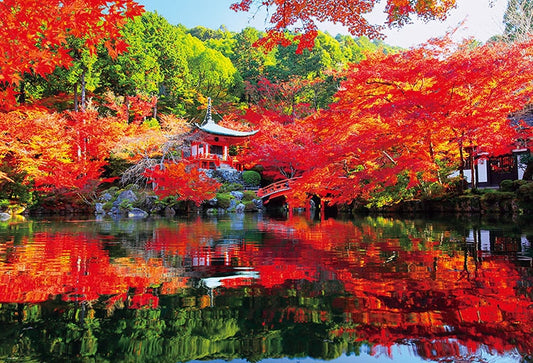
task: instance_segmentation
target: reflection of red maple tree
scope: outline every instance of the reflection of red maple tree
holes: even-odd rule
[[[41,233],[34,236],[35,242],[26,242],[24,247],[16,248],[14,253],[10,255],[9,262],[0,265],[0,302],[41,302],[55,296],[63,296],[64,300],[83,301],[93,301],[104,295],[115,295],[124,296],[131,287],[143,295],[151,286],[162,284],[162,289],[168,293],[175,292],[185,286],[186,279],[178,277],[171,279],[165,278],[165,270],[160,260],[152,259],[147,261],[141,258],[128,258],[111,260],[101,247],[97,240],[79,235],[68,235]],[[133,299],[136,304],[149,300],[147,296],[138,296]]]
[[[0,300],[6,302],[43,302],[51,296],[62,295],[68,300],[92,300],[109,295],[108,305],[124,300],[130,308],[157,306],[158,300],[152,292],[152,286],[159,286],[160,294],[174,294],[186,285],[186,271],[165,266],[168,257],[178,256],[188,261],[196,276],[217,272],[233,272],[232,278],[221,279],[220,295],[229,289],[251,286],[257,294],[280,294],[295,293],[304,281],[312,282],[339,281],[344,288],[334,299],[330,310],[295,304],[275,306],[262,312],[265,328],[284,322],[306,323],[319,321],[328,322],[341,315],[345,319],[330,332],[334,335],[351,335],[354,339],[367,341],[389,351],[392,345],[410,339],[421,356],[435,359],[444,356],[451,356],[464,347],[474,353],[483,345],[499,353],[517,348],[522,352],[533,352],[530,336],[533,319],[531,309],[533,290],[525,273],[510,260],[482,254],[474,250],[442,248],[440,239],[425,237],[414,229],[399,239],[397,232],[391,235],[390,231],[407,227],[391,219],[370,219],[357,223],[328,220],[321,223],[312,223],[302,218],[294,218],[288,221],[258,222],[258,228],[263,237],[260,243],[243,239],[222,243],[224,236],[215,222],[206,223],[200,219],[187,223],[163,226],[146,241],[144,247],[151,257],[144,257],[141,250],[132,250],[129,257],[110,259],[97,239],[80,234],[74,235],[43,232],[35,235],[33,242],[1,251],[6,257],[0,267]],[[233,267],[240,267],[255,274],[239,276]],[[208,297],[200,298],[202,307],[209,306]],[[134,295],[126,294],[130,288],[136,291]]]
[[[516,284],[523,278],[515,266],[506,259],[488,259],[482,262],[476,261],[477,257],[457,252],[450,254],[437,248],[436,242],[410,238],[412,245],[410,249],[403,248],[398,239],[383,237],[381,229],[368,225],[356,229],[352,224],[329,220],[322,224],[306,226],[300,220],[296,229],[291,223],[265,224],[264,228],[299,241],[298,246],[278,251],[280,264],[287,265],[287,261],[297,260],[298,268],[307,272],[294,278],[314,281],[317,271],[321,271],[321,276],[328,276],[327,271],[344,285],[348,295],[336,299],[334,307],[346,313],[347,322],[358,327],[352,330],[341,328],[335,333],[340,335],[350,333],[356,338],[390,348],[392,344],[403,341],[407,336],[417,340],[421,356],[436,358],[449,355],[448,349],[457,349],[464,344],[473,353],[482,345],[487,345],[499,353],[513,349],[518,344],[521,351],[529,352],[533,350],[529,337],[533,320],[533,316],[530,312],[532,289],[524,295],[517,293]],[[278,266],[277,259],[269,255],[269,260],[273,261],[270,271],[274,273],[284,268]],[[270,287],[272,275],[265,276],[264,286]],[[281,285],[291,281],[290,275],[284,280],[282,276],[277,282]],[[365,242],[366,237],[373,240],[372,245]],[[266,272],[270,269],[261,265],[261,271]],[[263,277],[257,282],[263,286]],[[436,340],[436,349],[431,349]],[[312,319],[309,312],[306,319]]]

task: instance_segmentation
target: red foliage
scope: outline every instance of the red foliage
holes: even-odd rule
[[[127,96],[127,103],[129,106],[129,112],[132,114],[134,123],[139,124],[147,117],[153,115],[153,110],[156,105],[157,101],[157,97],[153,96],[149,98],[145,96],[137,95],[135,96]]]
[[[98,43],[103,41],[112,57],[126,50],[126,45],[121,38],[120,30],[126,21],[142,13],[143,7],[131,0],[116,0],[112,2],[105,0],[52,0],[48,1],[28,0],[3,0],[0,9],[0,72],[0,83],[2,87],[0,108],[9,109],[15,104],[15,88],[26,73],[45,77],[57,67],[69,67],[72,61],[67,44],[67,37],[81,38],[89,51],[94,52]]]
[[[285,45],[290,43],[285,33],[288,28],[299,33],[294,40],[298,45],[298,53],[306,48],[312,49],[317,32],[316,22],[332,22],[341,24],[348,27],[349,31],[354,35],[366,35],[372,38],[378,38],[382,36],[383,26],[370,24],[364,16],[374,9],[379,0],[355,1],[321,0],[308,0],[304,2],[299,0],[263,0],[260,4],[268,10],[274,9],[269,20],[272,26],[268,31],[267,36],[257,43],[270,49],[278,44]],[[436,19],[445,19],[449,10],[455,6],[456,0],[387,0],[385,11],[387,15],[386,26],[402,26],[408,23],[413,15],[425,20]],[[241,0],[230,7],[236,11],[250,11],[254,0]]]
[[[476,47],[470,44],[456,45],[445,38],[424,46],[393,54],[369,53],[364,61],[350,66],[346,72],[335,102],[328,110],[319,112],[307,118],[287,120],[287,116],[281,111],[248,112],[248,121],[257,124],[262,131],[251,141],[248,163],[264,164],[269,172],[278,170],[285,177],[301,176],[293,185],[293,189],[300,194],[317,194],[332,202],[347,202],[397,184],[400,176],[408,179],[407,189],[425,182],[442,182],[441,167],[458,169],[467,147],[476,146],[481,151],[496,155],[510,151],[519,137],[517,128],[512,124],[509,115],[524,108],[533,93],[528,70],[532,68],[531,43],[517,44],[493,43]]]
[[[0,114],[0,132],[3,141],[0,145],[0,161],[9,160],[14,172],[26,174],[26,183],[34,182],[36,188],[46,192],[67,193],[86,193],[92,191],[101,181],[101,172],[106,164],[112,150],[127,146],[121,144],[125,136],[133,136],[147,132],[146,128],[135,124],[130,124],[118,117],[100,117],[96,111],[52,113],[43,108],[19,108],[15,111]]]
[[[181,163],[166,163],[163,167],[157,166],[152,169],[146,169],[145,174],[152,182],[154,186],[154,190],[159,197],[177,196],[179,200],[188,200],[193,201],[196,205],[200,205],[203,201],[215,198],[217,189],[222,185],[215,180],[206,176],[204,172],[195,167],[189,166],[182,161]]]

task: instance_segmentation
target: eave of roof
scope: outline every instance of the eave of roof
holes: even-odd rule
[[[205,123],[201,125],[196,125],[200,130],[210,134],[218,135],[222,136],[241,137],[246,137],[254,135],[258,131],[249,131],[249,132],[233,130],[216,124],[211,119]]]

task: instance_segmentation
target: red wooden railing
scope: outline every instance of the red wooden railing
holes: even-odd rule
[[[283,194],[282,192],[286,191],[291,189],[291,186],[294,180],[299,178],[293,178],[291,179],[287,179],[276,182],[269,185],[263,188],[259,188],[257,192],[257,196],[261,198],[265,198],[271,196],[275,194]]]
[[[211,162],[216,167],[220,167],[221,164],[225,164],[231,167],[241,171],[244,169],[241,163],[232,157],[228,157],[227,160],[223,160],[219,155],[213,154],[201,154],[194,156],[190,156],[186,159],[194,163],[198,163],[200,168],[206,169],[210,169]]]

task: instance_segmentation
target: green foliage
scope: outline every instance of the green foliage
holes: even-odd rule
[[[529,181],[522,184],[518,189],[516,193],[519,207],[521,208],[524,213],[529,213],[533,212],[533,182]]]
[[[244,191],[243,193],[243,197],[242,199],[244,202],[249,201],[254,201],[252,200],[257,199],[257,196],[255,192],[253,191]]]
[[[249,171],[244,171],[242,175],[244,181],[246,185],[251,186],[259,186],[261,182],[261,176],[258,172],[251,170],[247,170]]]
[[[224,28],[213,30],[201,26],[189,29],[181,25],[171,25],[162,15],[147,11],[140,16],[128,21],[122,31],[128,50],[115,58],[110,57],[102,41],[96,54],[91,54],[80,43],[70,39],[74,63],[69,69],[59,68],[46,79],[29,74],[24,75],[25,98],[37,99],[53,96],[56,109],[71,109],[75,86],[79,88],[83,76],[85,89],[101,100],[107,92],[120,96],[140,94],[158,96],[158,112],[197,117],[199,112],[198,107],[204,104],[205,97],[213,97],[215,104],[223,102],[237,103],[244,100],[244,82],[254,85],[264,76],[272,82],[287,81],[294,77],[309,81],[319,80],[323,81],[305,88],[298,96],[298,102],[310,103],[315,108],[326,108],[338,88],[338,79],[331,76],[329,70],[340,70],[351,62],[357,62],[364,58],[364,54],[382,49],[389,53],[396,49],[364,37],[339,36],[335,37],[319,31],[313,50],[304,50],[303,54],[295,54],[296,46],[279,47],[268,53],[252,45],[265,34],[249,26],[238,33],[231,32]],[[57,95],[67,93],[61,100]]]
[[[226,209],[230,207],[230,203],[233,198],[234,200],[234,197],[229,193],[217,193],[217,197],[216,195],[217,200],[217,204],[219,208],[221,208]]]
[[[6,174],[14,181],[12,182],[4,181],[0,181],[0,199],[4,199],[12,201],[29,206],[33,205],[36,201],[34,192],[32,191],[33,187],[33,183],[29,183],[25,182],[26,174],[22,173],[11,172]],[[0,168],[0,171],[3,171],[2,168]]]
[[[160,125],[156,118],[146,118],[148,119],[144,120],[143,124],[152,129],[160,129]]]
[[[505,192],[509,192],[514,191],[514,185],[512,180],[503,180],[500,184],[500,191]]]
[[[503,180],[500,184],[500,191],[505,192],[516,192],[523,185],[529,184],[530,182],[526,180]]]
[[[257,211],[257,208],[255,204],[251,201],[244,201],[243,199],[243,203],[245,207],[245,212],[253,212]]]
[[[219,188],[219,192],[222,193],[227,193],[233,191],[239,191],[243,190],[243,185],[242,185],[238,183],[225,183]]]
[[[514,198],[515,194],[511,192],[490,191],[486,193],[485,193],[481,196],[481,200],[488,203],[496,203]]]
[[[375,207],[380,208],[384,206],[396,204],[402,201],[408,200],[413,198],[415,194],[416,190],[413,188],[407,188],[409,181],[409,177],[405,175],[399,175],[396,185],[387,186],[378,191],[372,193],[371,198],[368,202],[367,207]]]
[[[0,199],[0,212],[4,211],[10,204],[9,200],[7,199]]]
[[[512,212],[513,206],[513,200],[515,197],[515,193],[511,192],[489,191],[480,196],[481,208],[484,213],[501,213]]]

